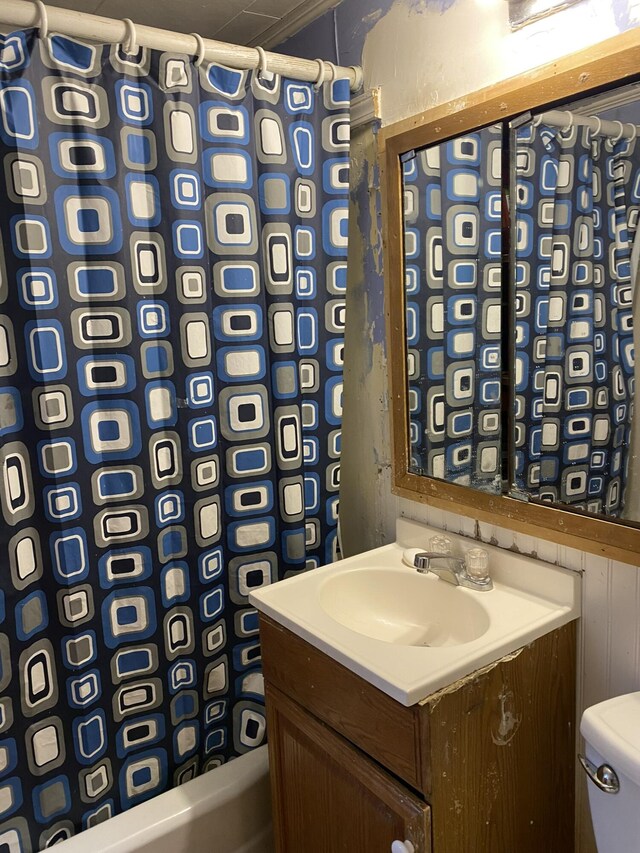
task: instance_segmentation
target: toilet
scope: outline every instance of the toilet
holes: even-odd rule
[[[585,755],[578,756],[589,778],[588,787],[592,822],[599,853],[640,853],[640,691],[610,699],[589,708],[583,713],[580,730],[585,742]]]

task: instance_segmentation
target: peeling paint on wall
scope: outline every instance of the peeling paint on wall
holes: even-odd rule
[[[370,282],[372,286],[368,291],[368,319],[371,329],[371,338],[372,342],[386,348],[384,300],[383,258],[381,197],[379,185],[380,174],[377,160],[373,151],[373,158],[367,162],[367,179],[368,223],[369,227],[368,236],[370,250],[365,254],[364,263],[364,271],[365,281]]]
[[[443,14],[457,2],[457,0],[404,0],[414,12],[422,13],[433,10]]]
[[[348,524],[343,525],[343,547],[346,555],[375,546],[392,534],[395,522],[395,506],[389,501],[391,470],[384,323],[380,217],[381,213],[374,128],[366,127],[353,132],[351,170],[351,205],[349,229],[349,262],[347,304],[347,330],[345,342],[345,407],[343,423],[343,442],[341,504],[348,508]]]
[[[375,24],[382,16],[383,12],[382,8],[379,8],[374,11],[369,13],[362,18],[362,23],[365,29],[369,28]]]
[[[498,0],[489,6],[485,0],[343,0],[342,4],[284,43],[280,49],[287,53],[310,57],[335,55],[333,17],[335,13],[341,64],[363,64],[366,87],[380,86],[382,90],[383,125],[409,116],[436,104],[464,96],[473,91],[595,43],[640,24],[640,0],[585,0],[512,33],[509,24],[508,3]]]
[[[620,32],[630,29],[636,26],[640,26],[640,0],[617,0],[614,3],[614,13],[617,25]]]

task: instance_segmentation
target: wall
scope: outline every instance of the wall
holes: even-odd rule
[[[392,539],[398,514],[460,532],[581,571],[584,577],[579,709],[618,693],[640,690],[640,569],[600,558],[442,512],[392,496],[387,398],[380,221],[381,217],[375,139],[371,127],[354,132],[352,143],[352,216],[350,228],[350,280],[346,358],[341,514],[345,552],[350,554],[370,549]],[[472,91],[640,25],[640,0],[587,0],[513,33],[509,32],[506,0],[346,0],[339,6],[280,47],[282,51],[311,58],[320,56],[347,64],[364,64],[365,87],[381,86],[383,124],[388,124],[434,105],[464,96]],[[579,853],[594,851],[583,779],[579,776]]]
[[[293,55],[334,58],[336,40],[341,64],[363,64],[366,88],[382,86],[382,122],[388,124],[436,104],[463,97],[470,92],[601,41],[640,24],[640,0],[586,0],[514,32],[509,31],[507,0],[344,0],[339,6],[277,48]]]

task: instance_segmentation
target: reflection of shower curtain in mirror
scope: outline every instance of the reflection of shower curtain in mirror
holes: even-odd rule
[[[634,398],[634,413],[632,420],[628,454],[626,487],[623,514],[624,519],[640,521],[640,416],[636,416],[638,411]],[[631,283],[633,291],[633,319],[634,353],[640,352],[640,228],[636,227],[631,258]],[[638,388],[638,379],[640,375],[640,362],[635,358],[634,388]]]
[[[630,258],[640,201],[639,144],[623,140],[615,145],[603,137],[592,137],[584,127],[565,132],[555,128],[526,126],[517,131],[516,235],[516,485],[541,500],[559,502],[613,516],[622,514],[634,387],[633,304]]]
[[[434,146],[407,158],[404,164],[405,245],[405,281],[407,304],[411,465],[412,471],[497,493],[501,490],[501,235],[501,129],[493,127]]]

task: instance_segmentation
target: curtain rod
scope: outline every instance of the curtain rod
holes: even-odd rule
[[[534,124],[542,123],[564,129],[574,125],[586,126],[596,135],[603,135],[615,139],[622,138],[634,140],[638,135],[640,128],[634,124],[615,121],[601,120],[595,116],[588,116],[561,110],[551,110],[540,114],[533,119]]]
[[[130,27],[124,21],[56,7],[45,6],[49,30],[75,37],[103,43],[124,43],[131,35]],[[138,45],[163,51],[171,50],[176,52],[198,56],[201,49],[200,41],[194,35],[174,32],[144,25],[135,24],[135,36]],[[261,58],[261,50],[203,38],[204,59],[242,70],[251,70],[265,65]],[[319,77],[321,60],[309,60],[265,51],[264,56],[269,71],[307,82],[316,82]],[[0,23],[21,28],[38,26],[40,22],[40,12],[36,4],[27,0],[0,0]],[[335,76],[347,78],[352,92],[358,91],[363,85],[363,72],[360,66],[336,66]],[[323,63],[324,79],[332,79],[332,71],[329,63]],[[175,7],[179,16],[179,4]]]

